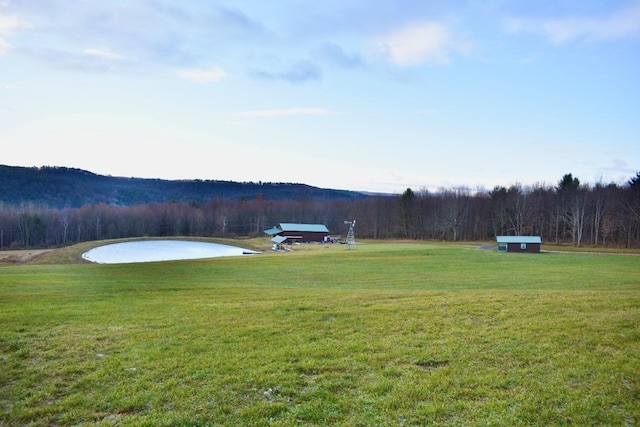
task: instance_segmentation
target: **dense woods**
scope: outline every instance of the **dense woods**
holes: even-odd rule
[[[210,180],[168,180],[104,176],[80,169],[60,167],[16,167],[0,165],[0,202],[12,205],[22,205],[28,203],[55,208],[80,207],[89,204],[103,203],[110,206],[124,206],[171,201],[191,201],[203,202],[215,198],[231,200],[238,199],[250,199],[258,196],[270,200],[280,200],[309,198],[318,199],[358,199],[366,196],[362,193],[342,190],[324,189],[297,183],[241,182]]]
[[[492,241],[496,235],[541,235],[544,243],[597,246],[640,247],[640,172],[624,185],[609,184],[585,185],[570,174],[566,174],[554,185],[496,187],[488,192],[473,192],[467,188],[443,189],[436,192],[406,190],[402,195],[374,195],[352,199],[293,198],[268,200],[258,194],[251,198],[232,199],[215,197],[204,202],[192,201],[173,201],[122,206],[109,205],[103,202],[76,207],[54,208],[27,202],[19,205],[2,202],[0,206],[0,241],[3,248],[29,248],[61,246],[91,240],[147,236],[198,236],[221,237],[262,236],[264,230],[282,222],[323,223],[334,236],[346,235],[345,220],[357,219],[356,238],[388,239],[392,238],[458,241]]]

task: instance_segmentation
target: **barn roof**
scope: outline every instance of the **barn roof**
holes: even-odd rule
[[[313,232],[328,233],[328,230],[326,226],[322,224],[309,224],[287,223],[281,223],[279,224],[281,231],[288,232]]]
[[[264,233],[270,235],[275,235],[282,231],[282,230],[276,227],[270,229],[264,230]]]
[[[497,243],[520,243],[541,244],[541,236],[496,236]]]

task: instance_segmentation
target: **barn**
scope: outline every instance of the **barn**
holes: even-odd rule
[[[497,236],[496,238],[498,251],[509,252],[534,253],[539,253],[541,250],[541,236]]]
[[[285,238],[286,239],[279,243],[287,243],[324,242],[329,235],[329,232],[326,226],[321,224],[309,224],[287,223],[280,223],[279,225],[270,229],[263,231],[267,236],[271,238],[278,236]]]

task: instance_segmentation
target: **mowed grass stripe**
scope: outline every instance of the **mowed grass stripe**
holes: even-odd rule
[[[383,243],[362,245],[348,252],[341,246],[305,248],[290,254],[266,254],[253,257],[132,265],[21,266],[0,268],[0,421],[7,425],[546,425],[634,425],[640,418],[638,407],[640,383],[640,291],[638,257],[568,254],[512,255],[451,246]]]
[[[603,255],[542,253],[537,255],[521,254],[504,254],[464,247],[410,244],[400,244],[397,251],[392,244],[371,244],[359,246],[357,250],[345,251],[343,245],[317,246],[299,253],[276,254],[191,261],[113,265],[95,265],[3,267],[3,282],[10,286],[13,274],[23,290],[28,281],[20,278],[36,275],[40,278],[34,291],[40,292],[47,289],[47,277],[52,274],[55,288],[61,291],[60,285],[68,284],[67,292],[74,286],[84,287],[84,279],[100,290],[117,289],[121,292],[124,285],[131,284],[134,291],[143,291],[149,286],[166,286],[178,288],[186,286],[249,286],[323,288],[447,290],[458,289],[527,289],[572,289],[609,289],[629,286],[634,289],[640,280],[640,258],[632,255]]]

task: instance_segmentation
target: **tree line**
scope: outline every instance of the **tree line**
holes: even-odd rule
[[[544,243],[620,247],[640,247],[640,172],[623,185],[607,184],[584,185],[571,174],[564,175],[556,185],[498,186],[489,191],[473,192],[467,188],[441,189],[436,192],[407,190],[400,195],[374,195],[356,200],[336,199],[269,200],[257,195],[250,199],[231,200],[217,197],[204,202],[169,202],[141,204],[133,206],[115,206],[104,203],[89,204],[76,208],[54,208],[28,203],[19,206],[0,203],[0,248],[38,248],[63,246],[85,241],[134,237],[192,236],[225,237],[264,236],[263,231],[281,222],[302,223],[320,223],[327,226],[334,236],[346,235],[348,228],[344,221],[356,219],[356,237],[371,239],[402,239],[464,241],[491,241],[498,235],[540,235]]]

